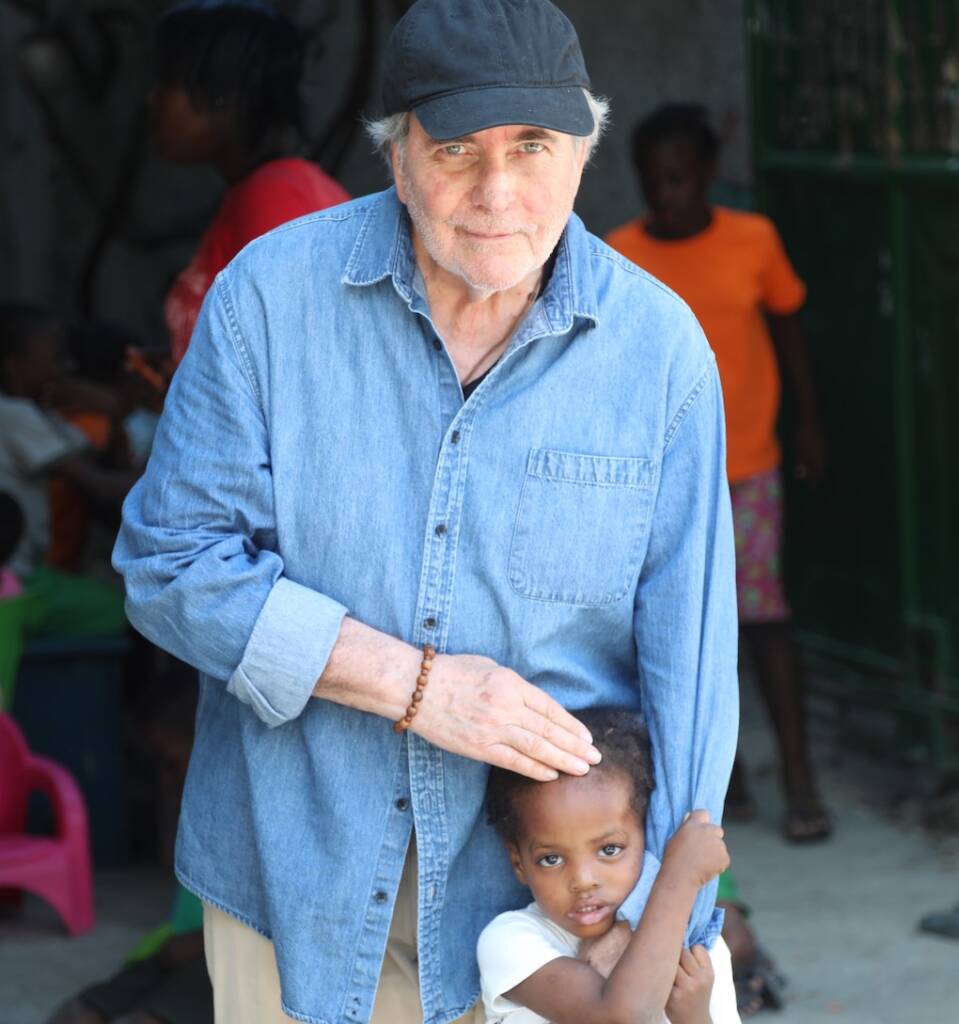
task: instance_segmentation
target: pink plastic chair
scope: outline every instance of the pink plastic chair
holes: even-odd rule
[[[0,712],[0,897],[8,896],[10,890],[31,892],[43,898],[56,909],[70,934],[79,935],[94,926],[93,895],[87,815],[82,795],[75,781],[66,770],[54,762],[31,754],[19,729],[8,715]],[[57,829],[56,837],[29,836],[25,832],[28,795],[34,791],[44,792],[51,802]]]

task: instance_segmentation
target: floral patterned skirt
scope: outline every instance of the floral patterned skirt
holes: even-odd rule
[[[780,470],[776,467],[730,486],[735,538],[737,597],[740,624],[787,621],[792,615],[783,589],[781,557],[783,510],[783,491]]]

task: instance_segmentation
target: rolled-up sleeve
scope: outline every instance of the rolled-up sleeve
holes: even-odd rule
[[[643,712],[652,741],[656,786],[652,795],[647,822],[647,840],[652,854],[661,859],[666,843],[690,809],[708,809],[712,821],[719,822],[736,747],[738,727],[737,625],[733,531],[726,471],[722,397],[714,359],[710,358],[700,377],[686,393],[667,428],[651,536],[638,587],[634,621]],[[716,882],[704,889],[694,907],[687,939],[711,946],[721,926],[722,915],[714,912]],[[631,904],[643,903],[658,864],[650,864]]]
[[[271,727],[290,720],[301,714],[334,646],[346,610],[338,601],[285,577],[282,556],[277,552],[269,437],[257,381],[233,311],[226,277],[222,273],[206,297],[189,350],[171,385],[147,469],[124,503],[122,527],[114,550],[114,566],[125,578],[128,616],[135,627],[155,644],[217,679]]]

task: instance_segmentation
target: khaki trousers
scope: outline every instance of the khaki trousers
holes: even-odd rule
[[[215,1024],[287,1024],[292,1019],[282,1012],[279,978],[272,943],[234,918],[208,904],[204,904],[204,936],[206,960],[214,994]],[[376,995],[371,1024],[422,1024],[423,1017],[419,994],[417,967],[417,882],[415,848],[412,842],[398,892],[385,956]],[[484,1016],[480,1003],[455,1024],[483,1024]]]

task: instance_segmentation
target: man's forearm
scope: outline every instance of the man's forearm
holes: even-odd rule
[[[402,718],[414,687],[422,655],[415,647],[347,616],[342,622],[339,634],[323,672],[313,691],[313,696],[392,719]]]

